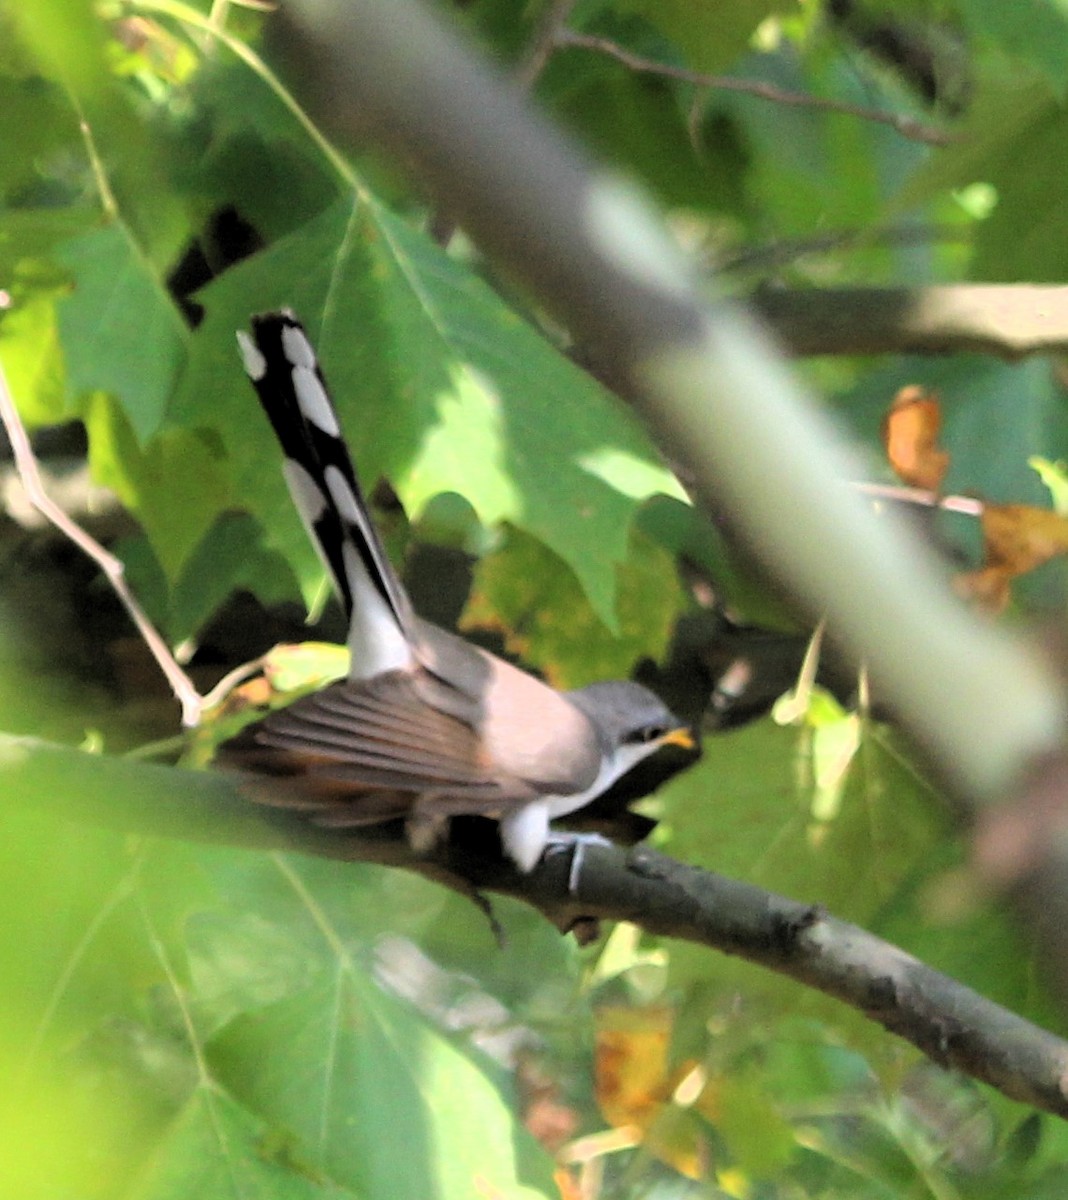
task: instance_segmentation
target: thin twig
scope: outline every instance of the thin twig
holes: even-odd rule
[[[967,244],[973,238],[973,231],[967,225],[944,223],[933,225],[910,225],[872,230],[856,229],[841,229],[836,232],[797,238],[786,238],[762,244],[738,247],[728,256],[717,258],[714,264],[716,270],[724,275],[745,271],[767,271],[791,264],[804,257],[842,251],[857,247],[861,249],[921,246],[933,244]]]
[[[29,438],[14,403],[3,368],[0,364],[0,417],[11,445],[17,472],[30,503],[99,567],[134,623],[167,680],[182,709],[182,724],[193,728],[199,721],[203,701],[188,676],[182,671],[163,638],[148,619],[125,582],[125,565],[88,534],[49,498],[43,486]]]
[[[557,34],[557,46],[584,48],[613,58],[637,72],[659,75],[706,88],[739,92],[785,105],[840,113],[889,126],[908,139],[936,146],[945,146],[957,140],[952,134],[925,125],[906,115],[868,108],[842,101],[789,91],[764,82],[719,75],[710,75],[663,63],[635,54],[609,39],[561,28]]]
[[[531,88],[544,70],[553,53],[564,43],[563,36],[568,18],[577,0],[551,0],[528,49],[515,73],[515,80],[525,89]]]
[[[928,490],[869,482],[854,481],[852,485],[858,492],[876,499],[881,499],[943,510],[973,517],[981,517],[985,507],[984,502],[972,497],[956,495],[945,496]]]
[[[267,659],[266,654],[246,662],[234,668],[222,677],[214,687],[202,699],[202,707],[205,711],[209,711],[224,700],[235,687],[262,669]]]

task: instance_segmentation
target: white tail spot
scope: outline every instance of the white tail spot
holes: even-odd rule
[[[314,368],[316,364],[316,358],[315,353],[302,327],[291,325],[285,325],[281,331],[281,339],[283,351],[290,362],[295,366]]]
[[[339,469],[332,465],[327,467],[324,473],[324,483],[339,513],[350,522],[362,528],[366,521],[352,489]]]
[[[283,464],[283,474],[295,506],[309,529],[320,518],[327,507],[327,501],[321,489],[308,471],[299,462],[287,458]]]
[[[329,396],[314,369],[303,365],[293,365],[293,384],[300,408],[306,419],[331,436],[340,439],[341,433]]]
[[[238,331],[236,335],[246,373],[254,383],[263,379],[267,371],[267,363],[265,357],[248,334],[243,331]]]

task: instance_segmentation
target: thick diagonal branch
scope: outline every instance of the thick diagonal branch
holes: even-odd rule
[[[249,803],[228,776],[116,760],[34,740],[0,737],[0,795],[59,817],[137,833],[280,851],[296,850],[351,862],[373,862],[413,871],[466,894],[485,891],[506,894],[529,903],[562,929],[586,918],[628,920],[653,933],[682,939],[747,959],[840,999],[911,1043],[942,1066],[956,1068],[1015,1099],[1068,1118],[1068,1043],[997,1005],[890,944],[811,905],[796,902],[743,882],[685,865],[644,848],[586,847],[576,894],[569,893],[570,854],[553,854],[525,876],[497,852],[491,835],[479,848],[471,837],[458,838],[429,858],[413,854],[399,824],[346,833],[317,829],[292,813]]]

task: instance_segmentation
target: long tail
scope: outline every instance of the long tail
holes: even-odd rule
[[[283,471],[294,504],[331,577],[348,618],[353,678],[366,678],[411,664],[414,620],[409,599],[391,565],[374,526],[313,348],[302,326],[290,311],[254,316],[251,335],[239,331],[237,336],[246,369],[285,455]]]

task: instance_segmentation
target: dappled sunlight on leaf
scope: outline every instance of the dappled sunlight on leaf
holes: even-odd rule
[[[349,652],[347,647],[329,643],[305,642],[297,644],[282,644],[274,647],[264,656],[264,674],[275,691],[283,693],[309,687],[319,687],[342,677],[347,673],[349,665]]]

